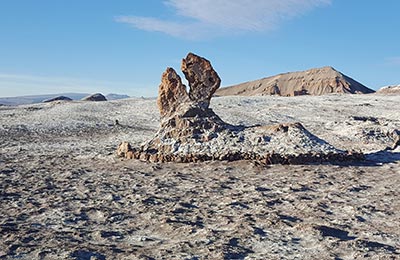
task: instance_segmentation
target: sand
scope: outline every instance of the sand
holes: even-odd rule
[[[114,155],[119,142],[128,141],[138,145],[153,136],[158,127],[159,119],[155,99],[131,99],[103,102],[64,102],[7,107],[0,107],[0,193],[0,259],[270,259],[400,259],[400,203],[398,199],[400,182],[400,150],[383,150],[392,145],[391,132],[400,129],[400,106],[397,96],[367,95],[329,95],[319,97],[303,96],[290,98],[276,97],[223,97],[213,99],[211,106],[225,122],[245,125],[300,122],[314,134],[341,149],[354,149],[366,153],[366,161],[346,164],[300,165],[274,165],[265,167],[249,161],[178,164],[174,163],[154,164],[132,160],[121,160]]]

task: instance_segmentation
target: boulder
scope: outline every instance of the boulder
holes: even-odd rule
[[[82,97],[82,101],[107,101],[106,97],[100,93],[97,93],[90,95],[83,98]]]
[[[130,143],[125,141],[121,143],[120,144],[118,148],[116,153],[118,157],[126,157],[127,153],[133,150],[132,149],[132,148]]]

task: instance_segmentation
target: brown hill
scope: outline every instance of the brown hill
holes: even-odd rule
[[[356,94],[361,93],[365,94],[374,92],[374,90],[368,88],[360,83],[330,67],[324,67],[298,72],[291,72],[244,83],[220,89],[216,93],[216,95],[223,96],[237,95],[242,96],[251,96],[274,95],[286,96],[309,95],[322,95],[332,93],[343,93]]]
[[[399,95],[400,93],[400,85],[396,85],[398,86],[391,86],[383,87],[376,92],[377,94],[394,95]]]

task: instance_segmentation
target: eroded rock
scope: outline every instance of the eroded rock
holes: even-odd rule
[[[142,144],[140,148],[132,148],[129,143],[122,142],[116,154],[121,157],[138,159],[153,162],[195,162],[213,160],[225,160],[229,161],[242,160],[251,160],[266,164],[278,163],[285,164],[292,164],[333,161],[343,161],[363,158],[361,153],[351,153],[337,149],[308,131],[299,123],[292,123],[267,126],[235,126],[225,122],[209,108],[209,103],[212,96],[219,87],[221,81],[208,60],[190,53],[182,61],[182,70],[189,83],[190,89],[188,94],[179,76],[173,68],[169,68],[163,73],[159,90],[159,95],[157,101],[161,118],[160,128],[152,139]]]
[[[123,141],[125,142],[120,143],[119,147],[118,148],[116,153],[118,157],[127,157],[128,152],[132,151],[132,148],[129,142]]]
[[[180,77],[173,68],[167,68],[165,72],[162,75],[161,83],[159,87],[157,103],[162,118],[171,116],[174,112],[175,113],[179,105],[189,100],[188,94],[187,94],[185,85],[183,85]]]
[[[208,60],[196,55],[192,53],[189,53],[186,58],[182,60],[181,69],[189,83],[190,90],[189,92],[189,96],[191,100],[196,102],[203,103],[204,106],[208,107],[211,97],[220,86],[221,80],[217,73],[213,68],[211,64]]]

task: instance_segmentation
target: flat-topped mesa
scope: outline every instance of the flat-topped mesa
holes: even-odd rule
[[[350,154],[334,147],[310,133],[299,123],[282,124],[271,126],[254,126],[250,127],[230,125],[224,122],[209,106],[211,98],[220,85],[221,80],[209,61],[190,52],[182,62],[182,70],[189,83],[189,93],[174,69],[168,67],[162,75],[157,102],[159,108],[161,121],[159,129],[153,138],[145,142],[139,147],[135,148],[127,142],[121,143],[117,151],[119,157],[131,158],[154,162],[194,162],[212,160],[254,160],[265,164],[278,163],[304,163],[328,161],[343,161],[363,158],[361,154]]]
[[[190,90],[189,91],[189,96],[191,100],[198,103],[207,108],[209,104],[211,98],[215,92],[220,86],[221,80],[217,73],[213,68],[210,62],[206,59],[196,55],[192,53],[189,53],[186,58],[182,60],[181,69],[189,83]]]

